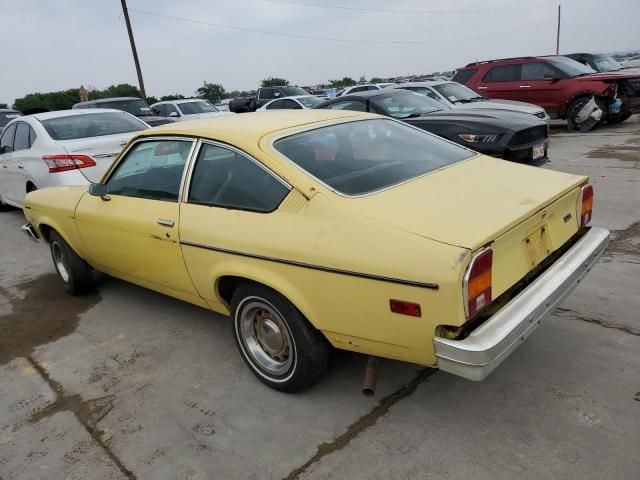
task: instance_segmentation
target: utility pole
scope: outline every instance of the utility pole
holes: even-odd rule
[[[560,38],[561,18],[561,6],[562,5],[558,4],[558,8],[557,29],[557,34],[556,51],[556,55],[559,55]]]
[[[132,51],[137,74],[138,82],[141,95],[146,101],[146,94],[141,70],[134,38],[129,17],[128,10],[126,4],[126,0],[121,0],[122,7],[127,29]]]

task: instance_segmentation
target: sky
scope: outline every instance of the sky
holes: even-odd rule
[[[577,51],[604,52],[640,49],[640,0],[342,0],[127,0],[147,93],[156,97],[176,93],[191,97],[204,81],[221,83],[227,91],[255,89],[268,76],[284,77],[293,84],[307,85],[344,77],[394,76],[456,69],[472,61],[495,58],[556,53],[557,4],[562,3],[561,54]],[[0,102],[10,103],[25,94],[91,86],[101,88],[120,83],[138,84],[120,0],[0,0],[3,65],[0,70]]]

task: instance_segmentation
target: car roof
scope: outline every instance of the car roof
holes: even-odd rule
[[[316,97],[315,95],[309,94],[307,95],[299,95],[289,96],[279,97],[274,99],[267,103],[270,103],[275,100],[290,99],[296,99],[310,97]]]
[[[137,97],[114,97],[110,98],[106,98],[91,100],[83,102],[76,103],[75,105],[82,105],[94,103],[99,104],[97,103],[102,103],[115,101],[134,100],[142,100],[141,98]]]
[[[209,101],[205,99],[199,98],[190,98],[186,99],[179,99],[160,101],[153,104],[151,106],[163,104],[176,104],[192,102],[196,101],[207,102],[209,103]]]
[[[399,84],[395,84],[394,87],[398,87],[403,88],[401,87],[418,86],[424,86],[428,87],[438,85],[449,83],[458,83],[446,80],[431,80],[429,81],[404,82]]]
[[[12,109],[0,109],[0,113],[21,113],[20,111]]]
[[[302,110],[280,110],[265,112],[255,112],[201,119],[187,122],[177,122],[159,126],[151,129],[142,131],[138,136],[165,135],[191,136],[218,140],[242,147],[247,144],[257,146],[260,139],[266,135],[280,131],[317,123],[329,122],[336,120],[361,117],[368,118],[375,118],[375,115],[360,112],[337,110],[325,110],[306,109]]]
[[[122,113],[122,110],[114,109],[106,109],[90,108],[88,109],[83,109],[63,110],[47,112],[40,113],[29,115],[29,117],[34,118],[38,120],[45,120],[62,117],[82,115],[91,114],[100,114],[108,112]]]

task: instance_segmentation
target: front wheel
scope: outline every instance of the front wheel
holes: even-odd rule
[[[71,247],[57,232],[52,231],[49,236],[49,241],[52,258],[57,274],[64,284],[64,288],[67,293],[74,296],[83,294],[90,290],[93,285],[93,270]]]
[[[270,289],[260,285],[247,283],[239,286],[234,293],[231,304],[233,335],[244,361],[258,378],[267,385],[278,390],[291,393],[303,390],[315,383],[327,368],[330,354],[330,347],[323,335],[312,327],[300,311],[282,296]]]
[[[590,114],[583,119],[579,117],[583,116],[582,110],[594,99],[590,97],[582,97],[573,101],[568,108],[566,114],[568,132],[579,132],[584,133],[590,131],[599,121],[599,119],[595,119]],[[594,100],[593,108],[599,108],[596,102]]]

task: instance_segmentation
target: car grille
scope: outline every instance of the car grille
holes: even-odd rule
[[[547,126],[540,126],[538,127],[533,127],[525,129],[515,133],[509,142],[509,146],[515,146],[527,144],[535,142],[539,140],[543,140],[547,138]]]

